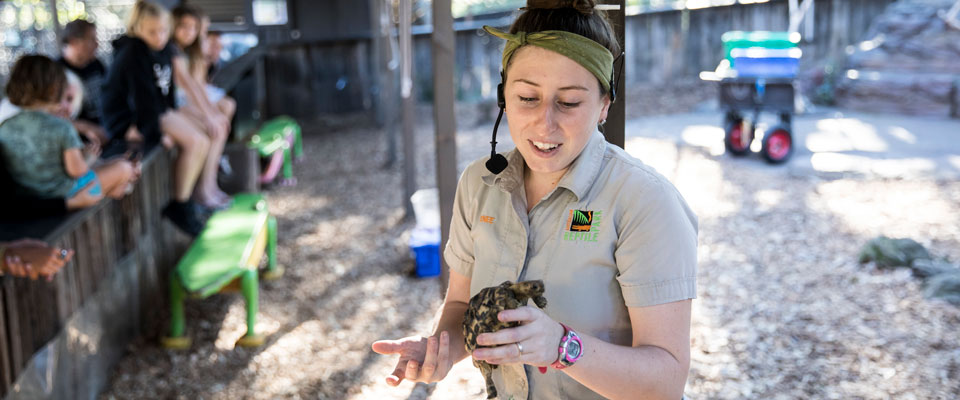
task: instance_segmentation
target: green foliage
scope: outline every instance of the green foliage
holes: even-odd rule
[[[883,236],[879,236],[866,244],[861,250],[859,257],[859,263],[875,262],[877,267],[881,269],[886,269],[900,267],[910,267],[914,260],[923,259],[932,259],[927,250],[919,243],[911,239],[906,238],[894,239]]]

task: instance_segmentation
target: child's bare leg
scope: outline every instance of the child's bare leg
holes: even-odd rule
[[[217,180],[220,160],[226,140],[226,135],[210,136],[210,132],[203,130],[204,134],[210,139],[210,148],[204,162],[204,167],[197,185],[194,190],[194,194],[201,203],[208,206],[216,206],[224,204],[229,197],[218,187]],[[196,107],[189,106],[181,108],[183,112],[192,122],[198,126],[204,126],[202,117],[199,111]]]
[[[115,199],[120,199],[126,195],[126,189],[129,183],[135,179],[135,171],[132,163],[123,159],[114,159],[103,164],[95,168],[95,172],[105,196]]]
[[[228,119],[232,119],[236,110],[236,101],[229,96],[225,96],[217,102],[216,106]]]
[[[175,201],[182,202],[188,201],[201,173],[211,143],[201,128],[182,113],[177,111],[169,111],[161,117],[161,125],[163,132],[171,138],[179,149],[180,153],[175,165],[174,184],[175,188],[173,195]]]

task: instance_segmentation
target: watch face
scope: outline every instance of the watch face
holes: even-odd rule
[[[581,350],[581,346],[579,342],[572,340],[570,340],[567,345],[567,354],[569,359],[575,359],[579,357]]]

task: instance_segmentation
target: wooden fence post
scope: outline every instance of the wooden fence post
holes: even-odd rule
[[[454,87],[455,39],[451,4],[451,0],[433,0],[432,7],[433,32],[432,37],[432,56],[434,95],[433,103],[435,127],[436,161],[436,174],[441,222],[441,241],[439,246],[441,254],[441,282],[445,288],[448,275],[448,267],[442,259],[442,252],[449,234],[449,229],[457,181],[456,142],[456,132],[455,109],[456,95]],[[446,292],[442,290],[441,297]]]

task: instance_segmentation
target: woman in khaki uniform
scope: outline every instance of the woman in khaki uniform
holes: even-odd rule
[[[515,149],[498,157],[476,161],[465,170],[458,185],[450,236],[444,256],[451,269],[447,294],[432,335],[375,342],[372,349],[380,354],[398,354],[401,358],[387,383],[396,386],[404,379],[427,383],[443,379],[453,364],[469,356],[500,366],[493,376],[500,399],[681,398],[689,368],[691,299],[695,298],[697,220],[679,193],[664,177],[603,139],[597,127],[604,123],[612,97],[614,54],[620,54],[612,29],[593,1],[546,1],[530,1],[507,33],[485,27],[489,33],[506,40],[503,63],[504,77],[502,99]],[[466,354],[460,327],[469,298],[483,288],[506,281],[543,279],[548,303],[544,310],[531,305],[499,313],[500,320],[521,322],[521,326],[477,336],[478,345],[491,346]]]

